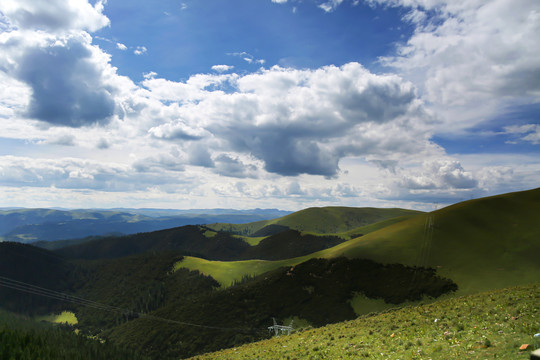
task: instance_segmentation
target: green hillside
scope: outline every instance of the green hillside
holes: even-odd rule
[[[345,216],[333,226],[318,224],[302,231],[291,229],[293,215],[259,227],[253,234],[262,235],[249,245],[243,236],[212,230],[204,226],[190,226],[128,236],[103,238],[60,249],[54,252],[24,244],[0,243],[0,274],[9,285],[14,280],[86,299],[76,301],[63,295],[49,298],[35,291],[27,293],[0,286],[0,303],[4,308],[38,317],[70,311],[81,334],[106,340],[117,346],[126,347],[157,359],[178,358],[261,340],[270,336],[267,330],[274,316],[282,321],[293,318],[304,325],[320,326],[354,318],[358,315],[406,305],[430,304],[442,298],[450,301],[440,316],[436,307],[413,308],[420,315],[440,319],[442,328],[423,325],[426,318],[410,323],[411,314],[363,324],[373,328],[373,334],[362,332],[367,358],[380,348],[387,358],[408,358],[403,351],[421,350],[420,358],[437,358],[438,353],[464,358],[462,350],[480,352],[478,343],[486,347],[485,357],[509,353],[502,341],[521,341],[505,336],[512,333],[538,332],[537,324],[526,319],[522,328],[496,328],[507,319],[497,317],[502,314],[525,318],[532,309],[516,307],[522,302],[506,297],[506,303],[471,311],[472,316],[449,299],[482,291],[537,282],[540,277],[540,267],[537,260],[540,249],[540,189],[468,201],[429,213],[410,213],[377,221],[373,216],[367,225],[359,225]],[[325,343],[313,338],[318,347],[293,344],[306,353],[283,353],[283,357],[314,358],[335,358],[335,353],[320,351]],[[301,212],[296,226],[313,214],[338,214],[348,208],[326,208]],[[474,326],[493,328],[495,332],[480,333],[490,341],[475,340]],[[356,352],[360,343],[350,341],[358,347],[351,349],[343,342],[341,350]],[[385,343],[393,332],[400,343]],[[440,331],[451,347],[449,351],[436,331]],[[406,328],[415,329],[420,335],[404,334]],[[473,326],[465,322],[464,317],[478,323]],[[385,337],[377,334],[393,330]],[[479,317],[488,317],[495,325]],[[531,291],[538,297],[538,287]],[[20,336],[9,332],[11,339]],[[317,234],[322,228],[327,234]]]
[[[360,257],[388,263],[396,262],[409,265],[427,266],[437,268],[440,275],[451,278],[458,284],[461,294],[534,282],[540,278],[540,267],[538,261],[540,250],[540,189],[532,190],[467,201],[404,221],[341,244],[333,248],[322,252],[322,256],[329,257],[342,255],[353,258]]]
[[[342,257],[333,259],[312,259],[293,268],[277,269],[228,288],[202,294],[192,301],[172,301],[151,314],[170,319],[170,324],[159,323],[150,318],[142,317],[116,327],[106,336],[111,340],[126,347],[137,348],[163,360],[166,354],[176,358],[259,340],[269,336],[266,328],[272,321],[272,317],[285,318],[295,317],[315,326],[319,326],[355,318],[355,314],[348,302],[359,292],[372,299],[379,299],[395,304],[420,299],[424,296],[436,297],[454,291],[456,286],[451,280],[438,277],[433,270],[408,267],[399,264],[385,265],[367,260],[356,259],[350,260]],[[414,287],[409,287],[414,278]],[[149,338],[157,339],[150,343]],[[183,324],[198,324],[193,326]]]
[[[187,259],[185,266],[193,271],[199,269],[205,274],[217,277],[222,284],[240,279],[244,276],[259,273],[260,269],[268,270],[282,266],[291,266],[312,258],[345,256],[351,258],[364,258],[386,263],[400,263],[408,265],[435,267],[440,275],[454,280],[459,286],[459,295],[520,284],[527,284],[540,278],[540,267],[537,262],[540,248],[540,189],[530,190],[468,201],[454,205],[429,213],[422,214],[387,226],[357,238],[344,242],[332,248],[301,257],[273,263],[254,261],[249,263],[237,262],[231,264],[215,262],[205,262],[201,268],[194,259]],[[235,276],[223,277],[227,273]]]
[[[281,225],[295,230],[302,231],[311,232],[319,234],[332,234],[344,232],[360,227],[386,220],[403,216],[422,214],[418,211],[394,208],[390,209],[370,208],[336,207],[324,207],[322,208],[308,208],[276,219],[246,224],[212,224],[207,226],[215,230],[231,232],[241,235],[251,235],[270,225]]]
[[[354,320],[303,331],[225,350],[194,357],[193,360],[217,359],[388,359],[502,359],[507,360],[528,359],[531,350],[540,346],[532,336],[540,330],[540,309],[537,302],[540,297],[540,284],[494,291],[451,299],[417,307],[408,307],[375,315],[361,317]],[[532,344],[526,351],[519,351],[521,344]]]

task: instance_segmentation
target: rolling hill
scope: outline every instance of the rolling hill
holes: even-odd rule
[[[274,220],[240,225],[188,226],[126,236],[102,238],[58,249],[53,252],[22,244],[0,243],[0,270],[11,278],[84,298],[102,305],[92,308],[85,302],[44,302],[38,298],[25,301],[22,293],[15,298],[0,287],[0,293],[10,310],[47,315],[52,311],[69,310],[75,312],[81,333],[106,339],[116,346],[127,347],[157,359],[180,358],[271,337],[266,330],[275,316],[281,321],[293,319],[299,324],[317,326],[354,319],[357,315],[404,305],[410,306],[446,299],[441,303],[425,305],[395,317],[382,315],[352,328],[375,326],[386,333],[392,331],[399,343],[384,342],[381,334],[365,334],[365,340],[379,345],[361,347],[370,357],[379,346],[391,358],[417,348],[437,359],[437,353],[463,355],[460,349],[446,348],[454,345],[477,351],[478,341],[473,338],[478,332],[472,323],[459,318],[467,313],[452,298],[488,290],[538,282],[540,271],[537,259],[540,249],[540,189],[466,201],[430,213],[412,212],[396,209],[312,208]],[[518,324],[498,317],[507,311],[529,318],[535,308],[520,308],[518,298],[505,292],[503,300],[491,303],[480,299],[496,298],[498,293],[488,293],[463,300],[469,307],[476,301],[488,305],[469,319],[497,330],[480,333],[491,341],[479,344],[499,355],[511,350],[501,345],[504,339],[516,339],[498,334],[500,324]],[[292,343],[306,351],[296,357],[329,357],[335,349],[325,353],[323,347]],[[538,287],[513,289],[517,295],[537,294]],[[537,323],[529,322],[523,329],[512,326],[502,329],[522,334]],[[407,326],[427,333],[420,336],[405,335]],[[336,337],[335,341],[353,357],[359,347],[350,349]],[[423,325],[430,316],[443,320],[440,324]],[[351,339],[346,322],[336,328]],[[440,347],[427,343],[428,339],[445,340]],[[415,313],[431,314],[407,323]],[[484,314],[493,315],[493,322],[481,322]],[[229,226],[236,234],[221,231]]]
[[[264,235],[264,228],[278,225],[284,229],[287,228],[304,232],[310,232],[318,234],[334,234],[348,231],[360,227],[403,216],[417,215],[423,213],[418,211],[394,208],[390,209],[370,208],[332,207],[325,207],[321,208],[310,208],[298,211],[282,217],[271,220],[261,221],[245,224],[227,224],[219,223],[206,225],[210,228],[217,231],[224,231],[236,234],[250,236],[261,236],[261,231]],[[271,234],[275,234],[275,231],[270,231]]]
[[[540,267],[537,260],[540,253],[540,189],[526,191],[472,200],[453,205],[433,212],[419,215],[378,229],[360,237],[342,243],[331,248],[300,257],[271,263],[252,261],[248,263],[237,262],[233,264],[203,261],[186,257],[185,266],[192,270],[200,270],[207,275],[219,277],[232,268],[243,269],[239,271],[233,271],[236,277],[226,279],[230,283],[252,274],[258,274],[261,268],[266,271],[283,266],[292,266],[312,258],[345,256],[349,258],[365,258],[384,263],[399,263],[414,266],[425,266],[437,268],[440,275],[453,279],[459,285],[459,293],[463,294],[533,282],[540,278]]]

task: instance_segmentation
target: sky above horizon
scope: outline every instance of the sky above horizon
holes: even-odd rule
[[[468,199],[539,187],[540,178],[540,2],[536,0],[170,0],[152,1],[130,0],[2,0],[0,8],[0,207],[131,208],[277,208],[291,211],[313,206],[401,207],[428,210]]]

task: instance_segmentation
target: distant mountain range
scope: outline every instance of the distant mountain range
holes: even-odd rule
[[[271,219],[289,214],[291,212],[274,209],[261,209],[245,210],[223,209],[180,210],[158,209],[114,209],[102,210],[96,209],[78,210],[36,209],[12,209],[0,211],[0,241],[11,241],[29,243],[40,241],[48,241],[72,239],[94,236],[130,234],[153,231],[186,225],[224,222],[236,224]]]

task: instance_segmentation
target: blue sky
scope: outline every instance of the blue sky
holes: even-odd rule
[[[330,13],[323,11],[312,3],[277,4],[267,0],[229,0],[225,7],[222,0],[211,1],[163,1],[158,4],[146,1],[112,2],[105,7],[104,13],[111,21],[111,26],[103,28],[95,34],[99,37],[95,42],[115,55],[110,63],[119,68],[119,73],[141,81],[142,74],[151,70],[168,79],[186,79],[192,74],[208,72],[215,63],[233,65],[236,71],[252,72],[262,65],[269,66],[277,65],[301,68],[315,68],[327,65],[341,65],[355,60],[370,68],[378,68],[377,57],[392,53],[395,49],[395,43],[402,41],[411,34],[413,28],[400,20],[404,11],[397,8],[372,8],[365,4],[345,4]],[[144,57],[134,60],[132,51],[124,52],[117,48],[118,41],[132,49],[142,45],[148,50]],[[264,59],[264,65],[255,61]],[[244,58],[252,59],[252,63],[248,63]]]
[[[49,207],[274,208],[291,210],[326,205],[400,207],[426,210],[471,198],[539,187],[540,174],[540,4],[535,0],[200,0],[170,1],[4,0],[0,8],[0,206]]]

